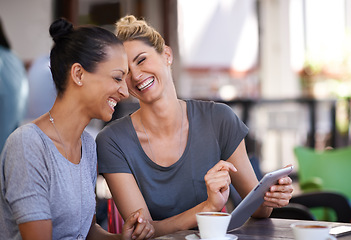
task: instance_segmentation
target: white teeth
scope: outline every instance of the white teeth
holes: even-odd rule
[[[115,100],[111,99],[109,99],[108,102],[108,103],[113,109],[117,104],[117,102]]]
[[[145,81],[136,87],[141,91],[145,89],[151,85],[154,81],[154,78],[151,78]]]

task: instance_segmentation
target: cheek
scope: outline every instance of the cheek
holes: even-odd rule
[[[126,83],[128,90],[133,88],[133,86],[130,79],[126,79]]]

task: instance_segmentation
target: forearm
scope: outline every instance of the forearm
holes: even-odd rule
[[[204,212],[221,211],[217,209],[214,209],[206,200],[198,205],[182,213],[172,217],[159,221],[155,221],[154,220],[153,225],[155,229],[155,233],[154,237],[157,237],[176,232],[178,231],[191,229],[197,227],[196,217],[196,213],[200,212]]]
[[[89,231],[88,235],[86,239],[89,240],[97,240],[101,239],[108,240],[120,240],[123,238],[119,235],[113,234],[108,232],[102,228],[102,227],[95,223],[91,226],[91,227]]]
[[[230,177],[229,172],[236,172],[235,167],[230,163],[221,160],[213,167],[207,172],[204,178],[206,183],[208,199],[207,200],[188,210],[170,218],[157,222],[153,223],[155,230],[155,235],[160,236],[182,230],[185,230],[193,228],[197,226],[196,217],[196,213],[201,212],[217,212],[222,210],[228,200],[229,192]]]
[[[273,209],[274,208],[265,206],[262,204],[254,213],[252,216],[252,217],[257,218],[268,218],[270,216]]]
[[[52,238],[52,221],[50,220],[40,220],[38,221],[34,221],[28,222],[21,224],[19,224],[19,229],[23,240],[51,240]]]

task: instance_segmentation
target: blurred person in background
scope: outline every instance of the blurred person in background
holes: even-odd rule
[[[52,79],[50,68],[50,59],[49,54],[38,57],[34,62],[33,62],[28,70],[29,93],[28,100],[28,106],[25,118],[27,121],[31,121],[49,111],[53,105],[56,97],[56,93],[55,86]],[[45,99],[45,101],[42,100]]]
[[[25,68],[23,63],[11,49],[10,43],[5,33],[4,28],[0,18],[0,154],[7,138],[18,126],[20,126],[25,116],[26,110],[26,106],[28,95],[28,82]]]

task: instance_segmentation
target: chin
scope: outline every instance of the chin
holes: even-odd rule
[[[103,120],[102,118],[103,121],[107,122],[111,120],[112,118],[112,113],[111,115],[105,116]]]
[[[109,114],[105,113],[101,115],[100,116],[100,120],[107,122],[111,120],[113,116],[113,112],[111,113],[107,113]]]

